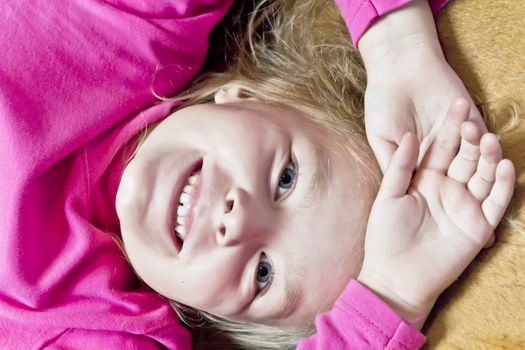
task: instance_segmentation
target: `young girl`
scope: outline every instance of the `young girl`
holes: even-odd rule
[[[104,3],[75,3],[22,6],[17,2],[5,4],[3,14],[8,24],[1,35],[3,42],[13,44],[2,54],[2,165],[1,169],[2,217],[2,265],[7,267],[1,274],[2,347],[111,348],[136,347],[146,349],[162,345],[169,348],[189,348],[188,336],[164,301],[146,290],[136,280],[108,234],[127,230],[126,209],[134,209],[146,222],[160,210],[163,214],[159,232],[176,220],[174,210],[163,205],[162,198],[169,197],[158,188],[151,192],[143,191],[141,200],[155,199],[153,207],[127,206],[117,208],[124,220],[118,221],[114,204],[124,166],[134,149],[136,136],[148,125],[164,119],[176,103],[156,104],[148,89],[152,85],[157,94],[171,95],[188,82],[202,63],[208,32],[226,11],[228,4],[190,2],[173,5],[168,2],[155,4],[155,8],[109,1]],[[372,338],[379,336],[396,345],[399,340],[416,347],[423,339],[361,286],[354,283],[348,287],[333,312],[318,329],[319,337],[301,344],[305,347],[315,346],[315,340],[350,343],[351,339],[337,338],[330,331],[333,319],[346,322],[339,325],[350,331],[364,320],[375,323],[374,309],[380,313],[379,320],[387,320]],[[319,152],[329,153],[338,172],[345,171],[344,167],[361,171],[354,163],[341,161],[345,154],[334,151],[343,137],[320,126],[293,109],[284,109],[291,114],[275,120],[270,135],[281,135],[280,128],[293,124],[305,156],[313,154],[304,144],[309,140],[320,140]],[[257,155],[267,167],[265,181],[273,182],[273,196],[289,196],[289,185],[299,186],[302,165],[284,152],[272,162],[267,150],[280,146],[285,150],[289,140],[281,136],[272,138],[272,143],[259,139],[260,153],[243,158],[251,165]],[[362,271],[363,281],[403,314],[406,309],[401,302],[407,295],[385,294],[371,276],[376,275],[371,267]],[[267,285],[273,266],[261,253],[254,262],[258,283]],[[149,163],[158,172],[149,172],[145,165],[143,175],[160,180],[176,167],[159,168],[154,159],[166,159],[166,153],[158,153]],[[244,202],[242,191],[233,192],[232,199],[226,199],[223,214],[232,213]],[[148,137],[139,152],[145,151],[157,139],[159,146],[168,146],[157,138],[165,129],[159,124]],[[216,239],[228,240],[235,220],[218,223]],[[227,84],[225,92],[216,94],[218,101],[242,97],[242,91]],[[332,220],[326,222],[342,225],[353,218],[321,208]],[[245,185],[252,178],[215,171],[218,175]],[[399,153],[413,165],[413,139]],[[361,319],[353,308],[363,300],[371,307]],[[431,293],[416,293],[425,301],[444,288],[443,282]],[[264,104],[266,112],[283,113],[283,107]],[[169,253],[176,249],[169,241],[164,247],[156,242],[156,248]],[[354,216],[360,220],[367,220],[359,216],[371,202],[362,202]],[[339,273],[345,278],[359,269],[354,265]],[[237,104],[256,113],[261,104]],[[197,158],[191,171],[207,164]],[[224,116],[235,119],[242,128],[241,114]],[[175,277],[178,284],[190,283],[190,279]],[[341,191],[348,191],[336,177],[335,182]],[[313,312],[325,309],[334,300],[328,301]],[[338,234],[321,227],[317,233]],[[329,175],[320,172],[316,179],[326,180]],[[370,191],[356,186],[356,195]],[[189,290],[198,297],[204,290]],[[342,126],[342,121],[334,118],[333,125]],[[275,224],[286,223],[284,214]],[[133,242],[128,240],[127,250],[133,250]],[[146,263],[158,263],[149,257],[145,256]],[[347,261],[357,257],[338,255]],[[209,139],[211,146],[224,144]],[[302,278],[308,272],[300,271],[297,277]],[[314,126],[323,132],[313,134]],[[167,277],[177,271],[164,271]],[[342,288],[347,281],[336,281]],[[306,207],[303,218],[309,219]],[[213,270],[209,278],[221,271]],[[178,229],[179,237],[187,234]],[[133,170],[133,162],[125,170]],[[356,225],[356,232],[364,229]]]

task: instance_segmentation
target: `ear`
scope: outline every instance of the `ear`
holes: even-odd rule
[[[244,92],[243,89],[238,86],[227,86],[216,92],[214,96],[214,100],[216,104],[222,104],[226,103],[239,102],[245,100],[253,100],[254,98]]]

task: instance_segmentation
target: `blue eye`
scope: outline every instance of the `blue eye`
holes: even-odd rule
[[[292,188],[296,180],[297,175],[295,163],[292,161],[290,161],[280,174],[279,182],[276,195],[277,199],[281,197]]]
[[[258,294],[264,294],[271,284],[273,277],[273,269],[272,265],[268,259],[267,260],[266,254],[263,253],[259,262],[256,273],[257,291]]]

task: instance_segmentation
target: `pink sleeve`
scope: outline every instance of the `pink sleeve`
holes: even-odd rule
[[[317,333],[299,343],[297,350],[329,349],[365,349],[369,350],[380,349],[401,350],[418,349],[425,343],[425,337],[403,320],[380,299],[357,281],[352,280],[337,301],[332,310],[324,314],[319,315],[316,319]]]
[[[357,47],[359,40],[366,30],[381,17],[392,11],[409,3],[412,0],[335,0],[342,13],[343,17],[351,36],[353,44]],[[449,0],[429,0],[429,3],[434,14],[443,8],[448,1]]]
[[[0,14],[0,148],[0,349],[165,349],[190,350],[191,336],[181,324],[167,301],[141,285],[108,232],[119,233],[119,223],[114,208],[115,193],[124,159],[119,151],[148,123],[164,118],[170,111],[171,104],[160,103],[151,90],[165,97],[182,89],[198,72],[207,54],[209,33],[228,11],[232,0],[78,0],[56,1],[2,0]]]

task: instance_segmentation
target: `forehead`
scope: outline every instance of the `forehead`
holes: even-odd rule
[[[317,123],[308,115],[297,111],[293,109],[279,106],[258,101],[244,101],[217,105],[215,104],[208,105],[204,108],[211,108],[213,114],[220,110],[222,117],[230,118],[232,122],[238,122],[248,124],[252,123],[259,126],[263,125],[290,130],[316,131],[322,129],[327,132],[328,130]]]

